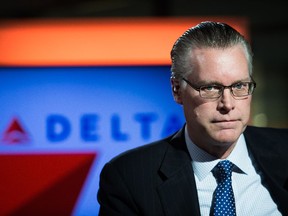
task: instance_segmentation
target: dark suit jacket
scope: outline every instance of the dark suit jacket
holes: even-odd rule
[[[125,216],[136,215],[159,216],[163,215],[170,216],[183,216],[190,215],[195,216],[200,215],[200,211],[194,176],[190,156],[186,147],[183,128],[175,134],[167,138],[126,152],[118,156],[105,165],[101,173],[100,180],[100,185],[98,193],[98,199],[100,206],[100,210],[99,215],[120,215]],[[288,129],[259,128],[248,126],[245,131],[244,135],[249,151],[253,156],[258,167],[263,173],[265,182],[272,197],[283,215],[288,215]]]

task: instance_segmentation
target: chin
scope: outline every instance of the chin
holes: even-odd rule
[[[229,144],[230,142],[230,144],[235,143],[238,139],[241,133],[241,131],[233,129],[227,129],[223,130],[216,132],[217,133],[213,135],[215,136],[212,136],[216,142],[221,143],[225,143]]]

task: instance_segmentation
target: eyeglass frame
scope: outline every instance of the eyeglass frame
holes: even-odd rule
[[[223,94],[223,93],[226,88],[230,89],[230,91],[231,95],[235,98],[242,98],[253,94],[254,90],[256,87],[256,83],[251,76],[251,81],[239,82],[234,83],[229,86],[227,86],[220,84],[202,85],[198,87],[197,87],[188,80],[186,78],[182,77],[183,80],[191,87],[195,90],[199,92],[200,97],[206,99],[216,99],[220,98]],[[219,90],[219,95],[216,97],[203,97],[201,94],[201,90],[203,87],[207,87],[209,86],[214,86],[221,87],[221,90]],[[248,92],[246,95],[240,96],[236,96],[233,91],[232,88],[234,86],[238,84],[248,84],[249,86]],[[250,90],[251,86],[252,83],[252,90]]]

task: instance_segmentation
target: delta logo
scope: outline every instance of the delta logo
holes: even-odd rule
[[[38,151],[33,151],[29,152],[25,151],[18,152],[5,150],[0,153],[0,173],[2,173],[0,180],[0,201],[1,205],[0,210],[0,215],[35,215],[48,216],[55,215],[68,216],[72,215],[77,201],[79,199],[82,188],[93,164],[98,155],[95,151],[76,152]],[[31,137],[18,118],[12,118],[8,126],[4,131],[2,138],[3,143],[17,146],[31,142]]]
[[[12,144],[10,145],[17,144],[25,144],[30,142],[30,136],[29,136],[27,131],[26,131],[18,118],[14,117],[11,121],[6,130],[4,131],[2,139],[2,142],[6,144]]]

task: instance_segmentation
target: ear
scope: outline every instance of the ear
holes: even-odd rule
[[[180,81],[175,78],[176,77],[171,77],[170,79],[172,92],[173,96],[175,102],[179,104],[183,104],[182,101],[182,90],[180,85]]]

